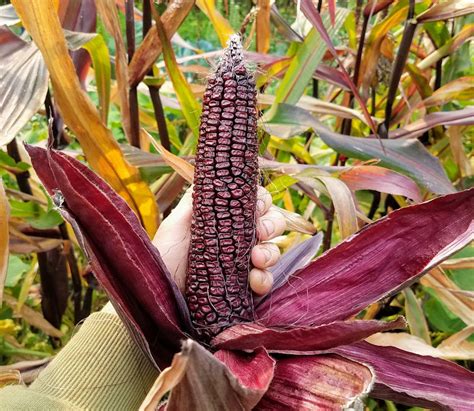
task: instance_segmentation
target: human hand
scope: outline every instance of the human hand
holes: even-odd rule
[[[270,193],[264,187],[259,187],[257,195],[257,236],[259,243],[254,246],[251,252],[251,261],[254,268],[249,272],[249,281],[251,289],[260,296],[269,292],[273,283],[273,278],[271,272],[267,270],[280,259],[280,251],[275,244],[265,242],[282,234],[286,228],[285,218],[277,211],[271,210],[272,200]],[[153,240],[179,289],[184,292],[190,240],[190,229],[192,217],[192,189],[190,188],[167,218],[163,220]]]

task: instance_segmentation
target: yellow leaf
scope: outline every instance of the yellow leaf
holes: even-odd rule
[[[182,177],[191,184],[193,182],[194,174],[194,166],[182,158],[175,155],[166,149],[160,144],[146,131],[142,128],[142,134],[155,148],[161,155],[166,163],[171,167]]]
[[[71,58],[70,58],[58,17],[52,0],[14,0],[12,3],[29,33],[40,50],[43,56],[49,71],[53,87],[55,100],[59,107],[66,124],[70,127],[77,137],[90,165],[123,197],[134,211],[140,216],[141,220],[149,235],[153,236],[156,230],[158,221],[158,212],[155,200],[148,186],[143,182],[137,169],[126,162],[118,145],[108,128],[102,123],[98,111],[86,94],[80,87]]]
[[[9,244],[9,207],[4,188],[0,178],[0,305],[1,307],[3,293],[3,289],[6,276],[8,262]]]
[[[196,4],[208,17],[211,21],[218,36],[222,47],[226,46],[229,39],[230,35],[234,34],[234,31],[227,19],[222,16],[217,9],[214,0],[197,0]]]
[[[63,334],[60,330],[56,328],[45,319],[42,314],[29,307],[30,306],[23,305],[19,311],[18,309],[18,315],[31,325],[38,328],[48,335],[50,336],[59,338],[63,336]],[[18,301],[13,297],[7,294],[4,297],[5,302],[10,308],[15,309],[18,305]]]

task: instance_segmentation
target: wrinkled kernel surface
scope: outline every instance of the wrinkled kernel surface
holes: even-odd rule
[[[186,289],[186,297],[193,323],[200,337],[208,340],[233,323],[252,320],[253,316],[252,298],[248,283],[250,251],[255,242],[255,217],[258,169],[257,154],[258,150],[256,132],[257,123],[256,102],[256,90],[253,78],[244,65],[240,40],[232,38],[214,75],[210,79],[203,98],[203,107],[194,178],[193,217]]]

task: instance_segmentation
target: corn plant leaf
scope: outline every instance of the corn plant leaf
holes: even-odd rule
[[[444,2],[434,3],[434,5],[424,12],[417,17],[417,21],[421,23],[431,22],[450,19],[474,13],[474,6],[471,1],[467,0],[451,0]]]
[[[199,132],[200,118],[201,108],[192,91],[186,79],[178,66],[175,55],[161,20],[157,13],[154,13],[155,23],[156,21],[157,32],[161,42],[163,50],[163,56],[166,66],[167,72],[173,84],[173,86],[185,118],[194,136],[196,143],[198,138]]]
[[[290,357],[278,359],[275,369],[275,374],[269,389],[255,410],[296,410],[307,411],[317,409],[337,410],[351,408],[357,409],[361,404],[356,402],[369,392],[374,378],[372,371],[367,367],[336,355],[325,355],[323,356],[312,356]]]
[[[474,332],[474,324],[463,329],[445,340],[435,348],[419,337],[407,333],[399,332],[398,333],[386,332],[375,334],[367,338],[366,341],[374,345],[381,346],[389,346],[420,355],[422,355],[451,360],[474,360],[474,343],[467,340]]]
[[[76,234],[89,257],[94,273],[107,291],[115,305],[127,320],[145,333],[152,351],[157,344],[161,346],[159,351],[163,358],[156,358],[160,365],[169,365],[170,357],[163,353],[170,355],[179,349],[179,341],[183,336],[180,326],[185,330],[188,323],[186,306],[183,298],[173,281],[159,254],[140,225],[138,219],[120,196],[116,193],[101,179],[84,165],[63,153],[27,146],[34,168],[49,194],[59,196],[58,205],[64,204],[61,210],[64,217],[72,224]],[[157,341],[155,332],[159,332],[163,337]]]
[[[295,128],[312,128],[326,144],[338,152],[361,160],[380,159],[379,165],[405,173],[423,186],[435,193],[442,194],[453,192],[453,188],[438,160],[434,157],[416,140],[409,140],[389,139],[382,142],[372,139],[355,138],[333,132],[324,126],[305,110],[295,106],[285,104],[281,104],[264,116],[265,128],[274,135],[285,137],[292,135]],[[435,121],[441,121],[439,115],[433,122],[433,117],[427,116],[428,120],[422,120],[422,124],[417,124],[410,130],[400,131],[399,133],[411,134],[427,127],[431,128]],[[446,116],[456,122],[460,118],[464,121],[468,121],[469,109],[463,109],[440,117],[446,120]],[[432,116],[442,113],[433,113]]]
[[[339,178],[352,190],[371,190],[398,195],[402,195],[417,202],[421,202],[421,195],[418,187],[414,181],[410,178],[398,173],[382,167],[371,165],[353,166],[347,170],[340,173]]]
[[[153,137],[149,133],[142,129],[142,133],[151,143],[156,150],[160,153],[162,158],[165,162],[167,164],[189,183],[193,183],[194,171],[194,166],[187,161],[181,157],[175,155],[169,151],[165,149],[162,145],[155,141]],[[158,156],[154,156],[155,158]]]
[[[335,48],[325,27],[320,14],[314,5],[310,0],[302,0],[301,9],[306,17],[318,31],[322,39],[326,44],[329,51],[340,67],[342,77],[344,78],[352,93],[355,98],[359,103],[364,114],[364,117],[375,134],[376,132],[376,127],[369,113],[365,103],[360,96],[357,88],[348,74],[337,53]],[[330,14],[332,26],[335,26],[335,5],[332,0],[328,0],[330,5]],[[331,12],[331,4],[334,9]]]
[[[15,10],[11,4],[7,4],[7,5],[0,6],[0,26],[9,26],[14,25],[20,22],[20,20]]]
[[[87,158],[89,163],[128,203],[140,218],[150,236],[154,234],[157,228],[158,214],[154,198],[148,186],[141,180],[138,170],[130,165],[125,161],[117,143],[110,132],[102,122],[96,109],[86,94],[82,91],[69,55],[53,2],[49,0],[44,1],[38,0],[31,1],[15,0],[13,3],[23,22],[42,54],[50,73],[56,102],[66,123],[75,133]]]
[[[405,298],[405,313],[410,330],[411,334],[423,339],[426,343],[431,344],[431,339],[430,337],[428,325],[422,309],[421,305],[413,291],[409,288],[402,291]]]
[[[298,49],[287,71],[276,92],[276,103],[281,103],[294,104],[298,102],[317,67],[322,60],[327,48],[316,29],[312,29]],[[329,37],[333,37],[340,29],[344,22],[348,14],[348,10],[343,9],[339,9],[337,13],[335,24],[328,29]],[[329,25],[329,15],[324,20],[325,26]]]
[[[465,109],[446,112],[437,112],[426,115],[425,117],[410,124],[402,128],[394,130],[389,133],[390,138],[395,139],[406,139],[418,137],[428,130],[440,125],[449,126],[466,125],[470,125],[474,124],[474,108],[470,107],[463,108]]]
[[[114,40],[115,50],[115,70],[118,93],[120,101],[121,122],[125,133],[129,141],[133,141],[131,121],[129,94],[129,86],[127,57],[127,53],[123,37],[116,5],[114,0],[102,0],[97,3],[97,9],[107,30]]]
[[[31,325],[38,328],[46,334],[53,337],[59,338],[63,336],[63,333],[44,318],[42,314],[29,307],[30,306],[23,305],[18,311],[18,315]],[[14,311],[18,305],[18,301],[14,297],[10,295],[4,295],[4,303]]]
[[[297,270],[307,265],[316,254],[321,246],[323,238],[323,233],[319,233],[295,246],[282,255],[279,261],[275,265],[270,268],[273,276],[273,282],[272,291],[280,287],[285,283],[287,278]]]
[[[252,410],[265,393],[273,377],[275,362],[266,352],[263,348],[258,349],[255,353],[249,354],[223,350],[216,352],[214,356],[195,341],[188,340],[183,343],[183,347],[180,355],[187,358],[186,370],[181,380],[171,392],[166,408],[167,411],[195,410],[200,411],[215,411]]]
[[[371,303],[402,289],[414,281],[424,273],[470,242],[473,236],[474,200],[474,189],[441,197],[424,203],[394,211],[384,218],[366,227],[358,233],[327,252],[306,267],[296,272],[289,278],[285,287],[280,287],[266,297],[256,310],[257,316],[264,319],[264,324],[270,327],[288,323],[297,326],[309,326],[323,324],[332,321],[343,320],[357,313]]]
[[[162,50],[162,45],[157,33],[156,26],[152,26],[148,32],[139,48],[135,52],[129,66],[129,71],[128,76],[130,86],[135,86],[142,80],[153,65],[160,54]],[[171,39],[185,18],[194,6],[194,0],[174,0],[169,3],[167,8],[161,17],[163,23],[167,38]]]
[[[8,144],[25,125],[43,104],[48,88],[48,73],[41,54],[33,42],[27,42],[21,39],[5,27],[0,27],[0,71],[2,75],[0,106],[0,146]]]
[[[271,21],[277,30],[282,36],[284,38],[288,41],[293,42],[303,42],[303,38],[289,25],[283,16],[282,16],[274,2],[272,2],[270,10],[270,15]]]
[[[406,328],[406,321],[401,317],[395,321],[387,322],[373,320],[367,321],[360,320],[350,321],[338,321],[312,328],[307,327],[285,328],[266,328],[256,323],[238,324],[220,333],[212,342],[215,347],[227,349],[254,350],[263,345],[269,352],[288,353],[296,353],[326,350],[337,346],[350,344],[361,340],[375,333],[395,329]]]
[[[420,281],[423,286],[431,288],[436,296],[443,302],[450,311],[462,320],[469,325],[474,325],[473,300],[458,293],[461,289],[449,277],[444,274],[442,270],[437,267],[432,270]]]
[[[203,13],[207,15],[213,25],[216,32],[219,38],[222,47],[226,47],[228,41],[230,36],[235,33],[227,19],[224,18],[218,11],[214,0],[196,0],[196,5],[200,8]]]
[[[8,264],[9,246],[9,207],[8,202],[3,185],[2,181],[0,179],[0,307],[2,302],[3,292],[7,271]]]
[[[305,183],[319,191],[322,191],[331,198],[331,200],[334,205],[337,221],[342,238],[345,238],[354,233],[358,230],[356,207],[351,191],[343,181],[334,177],[324,175],[319,171],[313,168],[308,168],[294,176],[299,180]],[[315,180],[319,180],[314,187],[313,183]],[[322,182],[322,187],[319,186]]]
[[[267,53],[269,49],[270,45],[271,28],[270,25],[270,0],[258,0],[257,5],[258,9],[256,19],[256,40],[257,44],[256,47],[258,52],[263,53]]]
[[[454,363],[427,356],[422,356],[392,347],[383,347],[364,342],[360,342],[346,346],[335,348],[333,351],[340,355],[368,365],[374,369],[376,377],[376,382],[371,395],[377,398],[388,399],[401,403],[429,408],[449,407],[450,409],[469,410],[474,402],[474,382],[473,373]]]
[[[94,70],[96,84],[99,101],[99,113],[100,111],[102,121],[106,124],[110,102],[110,92],[111,72],[109,51],[103,37],[99,34],[89,34],[83,39],[86,40],[72,46],[70,37],[68,37],[68,33],[65,29],[65,36],[68,43],[68,47],[73,50],[81,48],[87,51],[91,59]]]
[[[471,100],[474,93],[474,76],[465,76],[452,81],[444,85],[432,93],[432,95],[425,99],[420,103],[425,107],[429,107],[437,105],[442,105],[454,100],[461,101],[467,101]]]

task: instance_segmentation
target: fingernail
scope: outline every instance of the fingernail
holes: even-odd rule
[[[272,234],[275,230],[275,226],[273,222],[273,221],[266,219],[264,220],[262,220],[262,224],[264,227],[266,231],[267,236],[271,236]]]
[[[257,209],[259,212],[263,212],[263,211],[265,207],[265,202],[261,199],[257,199]]]
[[[262,249],[263,253],[265,257],[265,263],[268,263],[270,260],[272,256],[271,252],[267,249]]]

